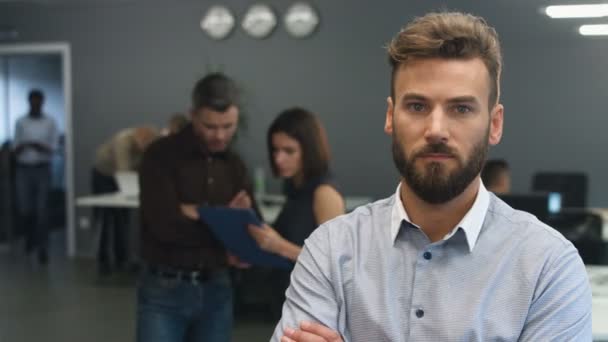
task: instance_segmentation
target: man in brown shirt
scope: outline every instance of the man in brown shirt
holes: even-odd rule
[[[140,171],[140,180],[142,257],[146,264],[138,289],[137,341],[148,342],[198,341],[225,342],[230,341],[232,326],[232,289],[227,269],[234,261],[204,223],[199,220],[196,207],[203,205],[246,208],[252,205],[250,184],[246,167],[237,154],[231,151],[229,147],[238,125],[237,91],[233,81],[221,74],[215,73],[204,77],[195,85],[192,96],[191,123],[178,133],[162,138],[150,146],[144,155]]]

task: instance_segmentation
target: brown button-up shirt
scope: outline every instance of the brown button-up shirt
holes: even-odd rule
[[[142,257],[147,263],[159,266],[166,266],[186,270],[212,270],[226,267],[226,250],[203,222],[191,220],[181,214],[179,204],[196,204],[214,206],[226,206],[239,191],[244,190],[252,193],[246,167],[238,155],[230,151],[220,154],[210,154],[195,135],[191,124],[177,134],[163,138],[154,143],[146,150],[140,169],[140,184]]]

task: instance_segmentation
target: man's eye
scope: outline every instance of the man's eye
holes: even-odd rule
[[[416,112],[420,112],[424,110],[425,109],[425,105],[421,103],[411,103],[407,106],[409,110]]]
[[[472,108],[466,105],[457,105],[455,108],[455,110],[459,113],[464,114],[468,113],[472,111]]]

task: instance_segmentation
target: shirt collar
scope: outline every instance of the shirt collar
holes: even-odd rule
[[[460,227],[463,230],[471,253],[476,243],[484,221],[489,206],[490,196],[480,179],[480,186],[475,200],[471,208],[453,230],[442,239],[446,240],[453,236]],[[401,227],[402,222],[405,221],[417,227],[411,222],[407,213],[404,208],[400,195],[401,183],[398,184],[394,197],[395,197],[391,217],[391,237],[394,244]]]

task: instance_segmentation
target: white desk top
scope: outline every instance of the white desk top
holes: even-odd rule
[[[594,341],[608,341],[608,297],[594,297],[592,301],[593,308],[592,311],[592,332]]]
[[[139,200],[138,196],[134,195],[127,195],[120,193],[113,193],[109,194],[91,195],[79,197],[76,200],[76,205],[83,207],[108,207],[131,208],[139,208]]]
[[[94,195],[78,197],[76,200],[76,205],[82,207],[96,207],[119,208],[124,208],[135,209],[139,208],[139,199],[135,196],[129,196],[119,193],[108,194]],[[260,204],[259,207],[264,220],[268,222],[273,222],[279,214],[282,205],[266,205]]]
[[[593,337],[595,341],[608,341],[608,266],[587,266],[587,269],[592,290],[592,318],[593,322],[592,325]]]
[[[76,198],[76,205],[83,207],[101,207],[130,208],[135,209],[139,207],[139,196],[127,195],[120,193],[111,193],[113,194],[90,195]],[[268,194],[258,197],[258,204],[261,212],[266,222],[272,222],[276,219],[285,200],[285,196],[274,194]],[[361,197],[352,196],[344,198],[347,211],[353,210],[357,207],[371,202],[371,198],[367,197]]]

